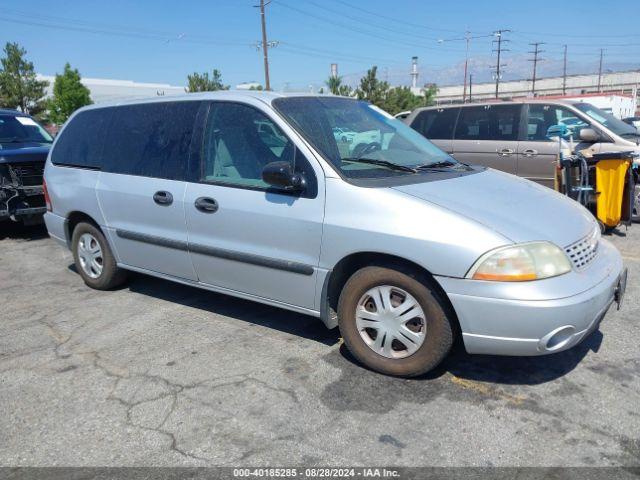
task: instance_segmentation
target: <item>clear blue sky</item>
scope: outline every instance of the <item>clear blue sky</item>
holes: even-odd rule
[[[267,8],[268,37],[281,43],[270,51],[273,88],[307,88],[312,84],[319,86],[328,75],[330,62],[338,62],[340,74],[353,84],[371,64],[378,65],[381,76],[394,84],[408,84],[410,57],[417,54],[420,65],[420,83],[434,81],[440,84],[461,83],[464,42],[455,40],[438,44],[438,39],[461,38],[467,28],[478,36],[487,35],[499,28],[510,28],[505,78],[525,78],[530,75],[529,42],[545,41],[541,74],[553,75],[562,71],[562,44],[569,44],[569,72],[595,71],[600,47],[605,49],[604,70],[640,68],[640,36],[637,1],[585,0],[580,2],[536,1],[450,1],[430,2],[423,0],[273,0]],[[3,0],[0,9],[0,42],[15,41],[25,47],[38,72],[45,74],[60,72],[67,61],[84,76],[185,85],[187,73],[217,68],[222,71],[224,82],[233,85],[245,81],[263,81],[262,55],[251,45],[260,39],[259,9],[253,7],[259,0],[166,1],[162,0],[75,0],[55,1],[33,0]],[[472,73],[477,81],[490,80],[493,60],[491,36],[471,40]]]

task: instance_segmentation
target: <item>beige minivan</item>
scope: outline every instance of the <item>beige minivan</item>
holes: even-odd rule
[[[495,102],[422,108],[414,111],[404,120],[407,124],[461,162],[479,164],[524,177],[550,187],[554,186],[554,168],[559,148],[557,142],[547,138],[547,131],[552,125],[565,124],[572,130],[575,150],[588,149],[594,153],[610,151],[640,151],[640,132],[634,127],[623,122],[611,114],[585,102],[562,100],[528,100],[517,102]],[[634,220],[640,220],[640,190],[637,185],[635,195]]]

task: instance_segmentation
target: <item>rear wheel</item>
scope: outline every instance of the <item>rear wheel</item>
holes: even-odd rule
[[[72,250],[76,268],[86,284],[92,288],[102,290],[107,290],[122,284],[126,278],[126,272],[118,267],[113,254],[102,232],[95,226],[89,223],[81,222],[74,228],[72,238]]]
[[[356,359],[372,369],[386,374],[409,377],[423,374],[437,366],[447,355],[453,343],[454,329],[441,300],[436,292],[412,276],[395,270],[379,267],[366,267],[355,273],[346,283],[339,300],[338,311],[340,331],[347,346]]]

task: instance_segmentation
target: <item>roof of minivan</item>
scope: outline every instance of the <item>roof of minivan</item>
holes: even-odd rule
[[[477,102],[461,104],[437,105],[417,108],[412,112],[434,109],[440,109],[464,107],[469,107],[491,105],[516,105],[532,103],[557,104],[572,105],[583,103],[588,103],[581,100],[569,99],[549,99],[537,98],[535,99],[524,99],[504,101],[491,101]]]
[[[4,115],[23,116],[28,116],[28,115],[24,113],[14,109],[0,109],[0,115]]]
[[[191,93],[186,93],[182,95],[161,96],[153,97],[142,97],[138,99],[130,99],[119,101],[105,102],[84,107],[81,110],[146,103],[151,103],[192,100],[228,100],[257,99],[269,104],[274,100],[278,98],[289,97],[337,97],[330,94],[297,93],[284,93],[268,91],[246,90],[225,90],[223,91],[218,91]],[[340,98],[351,98],[349,97],[339,97]]]

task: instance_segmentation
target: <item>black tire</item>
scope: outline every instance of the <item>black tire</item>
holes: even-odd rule
[[[101,230],[91,223],[81,222],[74,228],[72,236],[72,251],[76,269],[84,281],[87,286],[99,290],[107,290],[112,289],[122,284],[126,279],[126,271],[118,267],[114,256]],[[98,277],[94,278],[88,275],[82,266],[79,256],[79,250],[78,246],[81,236],[86,233],[90,234],[99,244],[102,254],[102,270]]]
[[[340,295],[338,306],[339,328],[345,343],[354,357],[363,364],[374,370],[387,375],[410,377],[421,375],[435,368],[448,354],[455,339],[453,321],[447,314],[447,310],[437,291],[429,287],[426,279],[418,280],[418,275],[410,275],[393,269],[378,267],[366,267],[353,274],[346,283]],[[377,353],[365,343],[356,326],[356,309],[361,298],[369,289],[383,285],[388,285],[403,289],[414,297],[423,309],[426,322],[426,334],[422,345],[412,354],[404,358],[389,358]]]

